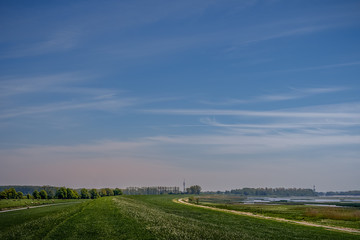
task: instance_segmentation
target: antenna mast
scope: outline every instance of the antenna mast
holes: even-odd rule
[[[183,191],[185,194],[185,180],[184,178],[183,185]]]

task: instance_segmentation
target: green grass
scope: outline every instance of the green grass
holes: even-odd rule
[[[225,209],[241,211],[264,215],[266,216],[277,217],[293,220],[302,221],[302,220],[312,222],[318,224],[353,228],[356,229],[360,229],[360,211],[358,208],[344,207],[333,207],[319,206],[299,205],[277,204],[267,205],[269,204],[248,204],[232,203],[220,204],[218,199],[213,204],[207,197],[204,203],[200,197],[200,204]]]
[[[81,211],[85,205],[80,203],[75,203],[73,204],[68,204],[29,209],[9,212],[0,213],[0,239],[40,239],[47,234],[50,230],[54,228],[59,224],[75,214]]]
[[[242,216],[189,206],[172,202],[173,198],[178,196],[166,195],[162,196],[134,196],[106,197],[75,204],[51,206],[4,213],[0,213],[0,239],[360,239],[359,235],[330,231],[319,228],[309,227]]]
[[[45,199],[47,200],[41,199],[5,199],[0,200],[0,211],[3,210],[18,208],[30,206],[36,206],[48,204],[54,204],[63,203],[74,202],[83,201],[85,200],[73,199],[68,199],[64,200],[60,199]]]

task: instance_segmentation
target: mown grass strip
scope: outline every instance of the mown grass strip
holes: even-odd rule
[[[79,202],[69,202],[67,203],[62,203],[52,204],[48,204],[37,206],[33,206],[29,207],[31,206],[24,208],[15,208],[7,210],[1,210],[0,213],[10,212],[14,211],[25,210],[34,208],[45,207],[60,205],[72,204],[77,203],[81,203]]]
[[[65,219],[81,210],[82,204],[73,204],[71,205],[60,205],[43,208],[39,208],[29,209],[23,211],[7,212],[0,215],[0,239],[42,239],[45,235],[59,224]]]
[[[1,200],[0,201],[0,211],[7,210],[15,209],[19,208],[35,206],[40,206],[53,204],[64,203],[84,201],[86,201],[87,200],[77,199],[65,199],[67,200],[61,199],[7,199],[3,199]]]

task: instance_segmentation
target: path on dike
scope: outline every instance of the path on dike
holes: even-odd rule
[[[222,209],[208,206],[200,205],[190,203],[185,199],[181,198],[183,199],[174,199],[173,201],[176,203],[188,205],[196,207],[208,209],[216,211],[230,213],[234,214],[239,215],[254,217],[262,219],[272,220],[280,222],[285,222],[289,223],[302,225],[315,227],[319,227],[324,228],[328,230],[338,231],[351,233],[360,234],[360,230],[351,228],[339,227],[323,225],[304,221],[298,221],[281,218],[275,217],[271,217],[252,213],[233,210]]]
[[[81,203],[79,202],[68,202],[70,203],[65,203],[49,204],[45,204],[36,206],[32,206],[20,208],[16,208],[5,210],[0,211],[0,213],[9,212],[23,210],[35,208],[44,207],[50,206],[61,205],[68,204]]]

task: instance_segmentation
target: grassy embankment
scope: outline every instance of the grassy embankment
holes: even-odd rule
[[[49,204],[53,204],[66,203],[83,201],[85,200],[73,199],[69,199],[65,200],[59,199],[13,199],[5,199],[7,200],[2,199],[1,201],[0,199],[0,211],[5,210],[27,207],[32,206],[36,206]]]
[[[217,197],[200,197],[200,204],[217,208],[247,212],[264,215],[266,216],[283,218],[291,220],[304,221],[312,222],[318,224],[333,226],[345,227],[357,229],[360,229],[360,208],[352,207],[333,207],[323,206],[276,204],[245,204],[237,203],[223,197],[215,198]]]
[[[171,201],[175,196],[134,196],[106,197],[81,203],[68,205],[60,205],[9,212],[0,214],[0,239],[360,239],[359,235],[329,231],[319,228],[301,226],[273,221],[225,213],[175,203]]]

